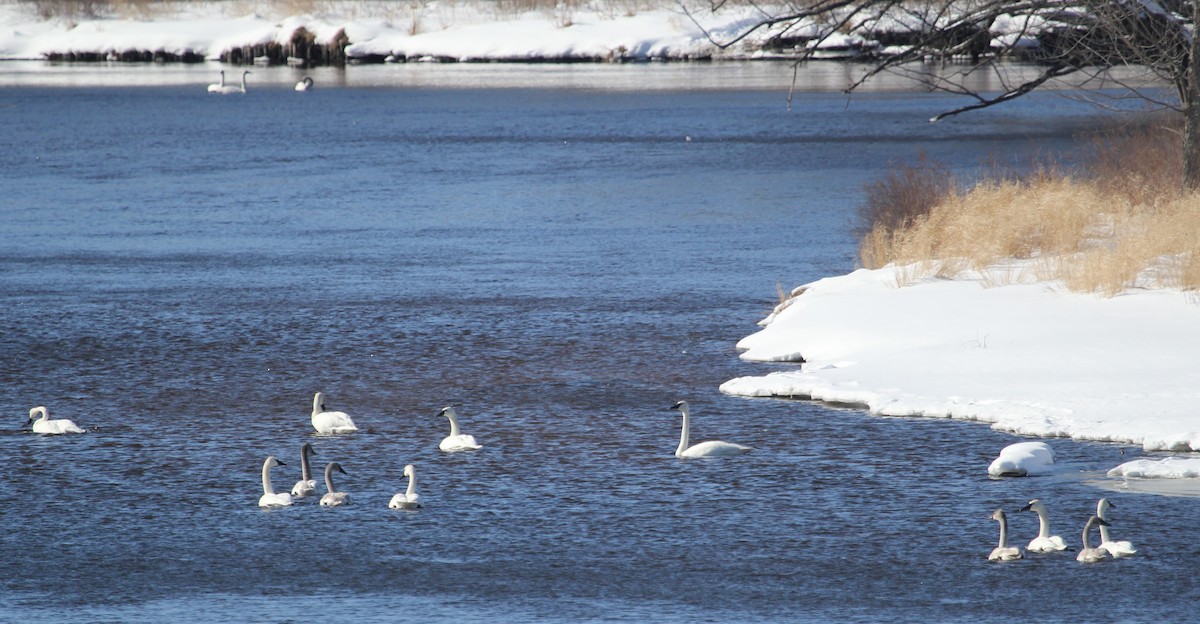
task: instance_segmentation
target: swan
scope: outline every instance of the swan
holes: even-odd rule
[[[451,452],[469,450],[475,450],[481,448],[472,435],[461,434],[456,416],[456,410],[452,407],[448,406],[441,409],[438,415],[445,415],[449,420],[451,427],[450,435],[446,437],[440,442],[439,447],[442,451]]]
[[[69,433],[85,433],[86,431],[78,426],[72,421],[68,419],[60,419],[50,420],[48,410],[45,406],[38,406],[30,410],[28,420],[26,424],[32,423],[32,429],[35,433],[55,435]],[[35,421],[35,415],[40,413],[40,417]]]
[[[1032,540],[1026,548],[1031,552],[1048,552],[1064,550],[1068,547],[1061,536],[1051,536],[1047,513],[1043,504],[1039,499],[1034,499],[1017,511],[1033,511],[1037,513],[1039,520],[1039,535]]]
[[[354,432],[358,429],[350,416],[343,412],[337,411],[327,411],[324,402],[324,396],[322,392],[317,392],[313,398],[312,424],[318,433],[326,434]]]
[[[222,71],[221,85],[209,85],[209,91],[211,92],[224,94],[239,93],[247,93],[247,89],[246,76],[253,72],[248,71],[243,71],[240,86],[236,85],[228,85],[224,83],[224,72]],[[212,88],[215,86],[220,87],[216,89]]]
[[[295,91],[310,91],[314,88],[314,83],[311,77],[305,76],[302,80],[295,85]]]
[[[408,477],[408,485],[405,492],[395,494],[390,501],[388,506],[392,509],[415,509],[420,507],[419,500],[419,495],[416,491],[416,483],[414,466],[410,464],[404,467],[403,471],[403,475]]]
[[[289,506],[293,504],[292,496],[285,492],[275,494],[270,477],[270,469],[275,466],[281,466],[285,464],[272,455],[267,458],[264,463],[262,469],[262,481],[264,493],[260,498],[258,503],[260,507],[272,507]]]
[[[1004,476],[1029,476],[1051,472],[1055,461],[1055,455],[1053,449],[1044,442],[1022,442],[1009,445],[1002,449],[996,459],[991,462],[988,469],[989,475],[997,477]]]
[[[306,443],[302,446],[301,453],[301,457],[302,479],[296,483],[292,489],[291,494],[294,497],[306,497],[314,494],[316,483],[311,477],[309,459],[309,454],[317,454],[310,443]]]
[[[346,505],[350,503],[349,495],[344,492],[337,492],[332,481],[332,474],[335,469],[343,474],[347,474],[337,462],[331,462],[325,467],[324,475],[327,492],[320,500],[320,505],[325,506],[339,506]]]
[[[689,405],[687,401],[678,401],[671,409],[678,409],[682,414],[682,429],[680,442],[675,452],[676,457],[686,458],[734,455],[745,453],[751,451],[752,447],[717,440],[700,442],[689,447],[690,426],[689,417]]]
[[[222,69],[220,72],[220,79],[219,83],[209,84],[206,90],[211,93],[223,93],[225,86],[225,73]]]
[[[1091,548],[1088,544],[1088,534],[1093,524],[1098,524],[1103,528],[1109,524],[1094,514],[1088,520],[1085,524],[1082,534],[1082,548],[1077,557],[1077,561],[1085,563],[1093,563],[1101,561],[1110,556],[1109,552],[1105,548],[1101,547]]]
[[[1133,555],[1138,551],[1132,547],[1131,541],[1111,541],[1108,532],[1108,524],[1100,524],[1101,543],[1099,548],[1104,549],[1115,558]],[[1103,498],[1098,501],[1097,506],[1096,516],[1101,520],[1107,521],[1105,512],[1110,508],[1115,508],[1115,505],[1109,502],[1107,498]]]
[[[1002,509],[996,509],[991,516],[991,519],[998,521],[1000,526],[999,540],[998,545],[990,553],[988,557],[989,561],[1009,561],[1023,558],[1023,554],[1020,548],[1007,546],[1007,521],[1006,516]]]

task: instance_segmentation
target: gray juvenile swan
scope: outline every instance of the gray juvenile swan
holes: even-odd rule
[[[304,443],[301,450],[301,457],[302,479],[295,484],[291,492],[292,496],[297,497],[305,497],[313,495],[315,491],[316,484],[315,480],[311,478],[309,458],[310,454],[317,454],[310,443]]]
[[[416,482],[414,466],[410,464],[404,467],[403,475],[408,477],[408,484],[405,492],[398,493],[393,496],[389,503],[389,508],[394,509],[416,509],[420,507],[419,500],[419,495],[416,491]]]
[[[1037,513],[1039,520],[1039,535],[1028,544],[1027,549],[1031,552],[1049,552],[1066,550],[1067,545],[1061,536],[1051,536],[1047,513],[1043,503],[1038,499],[1034,499],[1017,511],[1033,511]]]
[[[49,419],[48,409],[44,406],[38,406],[30,409],[27,424],[32,423],[32,431],[36,433],[43,434],[56,435],[70,433],[86,433],[86,431],[78,426],[72,421],[68,419]],[[40,414],[40,418],[35,419],[36,414]]]
[[[1115,558],[1129,556],[1136,554],[1137,550],[1132,546],[1131,542],[1126,540],[1116,541],[1111,540],[1108,531],[1108,523],[1100,525],[1101,542],[1098,548],[1104,549],[1108,552]],[[1107,522],[1106,511],[1110,508],[1115,508],[1115,505],[1109,502],[1107,498],[1103,498],[1098,501],[1097,506],[1096,516],[1102,520]]]
[[[285,464],[272,455],[267,458],[264,463],[262,469],[262,482],[264,494],[259,498],[259,507],[272,507],[289,506],[293,504],[292,496],[285,492],[275,494],[270,477],[270,469],[275,466],[281,466]]]
[[[690,429],[689,406],[688,401],[680,401],[670,408],[679,410],[682,414],[682,430],[679,444],[675,452],[676,456],[682,458],[711,457],[743,454],[753,449],[747,446],[718,440],[706,441],[689,446]]]
[[[1011,547],[1007,545],[1007,521],[1006,516],[1002,509],[996,509],[991,516],[991,519],[998,521],[1000,528],[998,545],[990,553],[988,557],[989,561],[1009,561],[1023,558],[1023,553],[1019,547]]]
[[[337,434],[358,431],[357,427],[349,415],[343,412],[326,410],[325,397],[322,392],[318,392],[314,395],[311,419],[312,424],[318,433],[325,434]]]
[[[343,474],[347,474],[337,462],[331,462],[325,467],[324,476],[327,492],[320,500],[320,505],[325,506],[338,506],[347,505],[351,502],[348,493],[336,491],[333,483],[332,476],[333,471],[335,470]]]
[[[1110,556],[1109,552],[1103,548],[1098,547],[1094,548],[1088,546],[1088,535],[1093,524],[1098,524],[1103,527],[1109,524],[1097,516],[1092,515],[1085,524],[1082,534],[1082,549],[1077,556],[1077,561],[1084,563],[1093,563],[1101,561]]]

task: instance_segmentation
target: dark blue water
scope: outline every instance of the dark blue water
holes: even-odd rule
[[[294,93],[283,78],[238,97],[206,95],[207,72],[189,85],[7,86],[0,93],[0,408],[10,425],[0,433],[0,621],[749,621],[1082,621],[1104,604],[1103,620],[1156,622],[1186,616],[1197,597],[1196,499],[1110,493],[1090,483],[1127,456],[1116,446],[1054,441],[1065,469],[1053,478],[989,481],[985,466],[1013,438],[970,423],[876,417],[812,403],[727,397],[716,390],[726,379],[773,369],[739,361],[734,346],[772,306],[776,290],[854,268],[853,216],[865,182],[923,151],[965,173],[990,158],[1020,164],[1037,151],[1071,151],[1075,133],[1095,122],[1093,110],[1051,95],[931,126],[923,121],[953,103],[941,96],[913,93],[801,94],[787,113],[782,88],[609,89],[390,87],[385,84]],[[1077,545],[1083,521],[1103,494],[1115,501],[1114,532],[1142,549],[1133,559],[1081,567],[1069,553],[998,566],[985,561],[997,533],[987,514],[1041,497],[1055,513],[1054,529]],[[354,500],[346,509],[320,509],[312,498],[273,512],[258,509],[260,466],[271,453],[289,463],[274,472],[277,490],[299,479],[299,447],[306,441],[349,473],[337,482]],[[696,438],[719,437],[756,447],[748,456],[712,461],[675,459],[679,422],[670,404],[691,400]],[[363,427],[356,435],[318,438],[309,425],[310,398],[319,390]],[[21,427],[29,408],[41,404],[91,430],[81,437],[41,437]],[[437,451],[448,426],[436,413],[450,403],[484,448],[468,455]],[[413,513],[386,509],[406,463],[416,464],[425,507]],[[1011,519],[1015,542],[1033,537],[1037,521],[1022,513]],[[694,66],[697,81],[722,67]]]

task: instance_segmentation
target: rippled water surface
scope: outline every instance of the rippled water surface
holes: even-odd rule
[[[923,121],[952,103],[940,95],[894,92],[844,96],[807,90],[786,110],[788,71],[772,90],[758,77],[740,88],[735,67],[641,68],[649,86],[669,72],[674,88],[634,89],[628,74],[606,89],[595,75],[577,76],[570,89],[546,87],[545,68],[524,68],[508,86],[433,85],[376,78],[299,94],[287,87],[295,76],[263,69],[262,86],[236,98],[204,94],[210,72],[132,86],[6,77],[0,95],[0,228],[0,410],[9,424],[0,434],[1,621],[780,621],[1084,621],[1102,603],[1105,621],[1157,621],[1188,616],[1197,597],[1197,499],[1106,492],[1090,482],[1137,450],[1053,440],[1064,470],[1051,478],[989,481],[985,465],[1012,438],[971,423],[883,418],[806,402],[733,398],[716,391],[721,381],[778,367],[740,362],[733,345],[769,310],[777,290],[854,268],[853,216],[864,186],[889,163],[925,152],[966,172],[990,156],[1017,164],[1036,151],[1068,150],[1093,111],[1051,95],[931,126]],[[1053,529],[1078,545],[1081,524],[1102,494],[1115,500],[1114,531],[1143,550],[1133,559],[1082,567],[1067,553],[998,566],[984,560],[997,537],[992,508],[1016,508],[1038,495],[1053,509]],[[271,453],[288,463],[273,473],[278,490],[294,484],[304,441],[317,448],[316,465],[340,461],[352,506],[320,509],[313,498],[274,512],[259,510],[260,466]],[[666,409],[681,397],[691,400],[697,439],[719,437],[756,447],[748,456],[706,461],[677,460],[678,414]],[[312,395],[319,390],[363,428],[350,436],[316,437],[308,421]],[[41,437],[21,427],[29,408],[41,404],[91,430],[80,437]],[[436,449],[449,427],[436,411],[451,403],[483,450],[449,455]],[[417,466],[425,508],[411,513],[385,508],[407,462]],[[1036,519],[1019,513],[1010,519],[1016,542],[1033,537]]]

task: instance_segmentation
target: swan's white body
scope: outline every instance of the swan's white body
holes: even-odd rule
[[[1108,523],[1093,514],[1085,524],[1082,534],[1082,548],[1077,557],[1077,561],[1085,563],[1093,563],[1101,561],[1111,556],[1106,549],[1098,547],[1094,548],[1088,546],[1088,534],[1093,524],[1099,524],[1103,529]]]
[[[416,491],[416,483],[414,467],[410,464],[405,466],[403,473],[409,479],[406,491],[394,495],[390,501],[388,506],[392,509],[415,509],[420,507],[419,500],[419,495]]]
[[[752,447],[716,440],[702,442],[689,446],[690,430],[689,404],[685,401],[679,401],[670,409],[678,409],[682,414],[682,428],[680,441],[675,453],[676,457],[685,458],[710,457],[736,455],[751,451]]]
[[[332,479],[332,473],[335,469],[343,474],[347,474],[345,472],[337,462],[330,462],[325,469],[324,476],[327,492],[320,500],[320,505],[325,506],[340,506],[350,504],[350,499],[348,493],[336,491]]]
[[[1032,540],[1026,548],[1031,552],[1049,552],[1066,550],[1067,545],[1061,536],[1051,536],[1047,513],[1044,506],[1039,499],[1035,499],[1018,511],[1033,511],[1037,513],[1039,520],[1039,535]]]
[[[1002,509],[996,509],[990,518],[998,521],[1000,525],[1000,529],[998,546],[991,551],[988,557],[989,561],[1009,561],[1023,558],[1023,553],[1019,547],[1011,547],[1007,545],[1007,519]]]
[[[243,93],[247,93],[247,87],[246,76],[250,74],[250,71],[243,71],[240,85],[226,85],[224,79],[224,73],[222,70],[221,75],[221,83],[218,85],[209,85],[208,92],[224,94]]]
[[[350,416],[343,412],[337,411],[327,411],[324,404],[325,397],[320,391],[314,395],[311,422],[318,433],[327,434],[349,433],[359,430]]]
[[[316,480],[311,478],[309,459],[309,453],[316,454],[310,443],[305,443],[302,447],[302,457],[301,461],[302,473],[302,479],[296,483],[292,489],[291,493],[293,497],[306,497],[315,494]]]
[[[439,445],[440,450],[448,452],[475,450],[482,447],[476,441],[473,436],[460,433],[459,425],[456,416],[456,412],[453,407],[446,406],[440,411],[438,415],[445,415],[449,420],[451,427],[451,433],[441,441]]]
[[[293,504],[291,495],[287,493],[275,493],[272,484],[270,477],[270,469],[275,466],[284,465],[281,461],[280,463],[275,456],[269,456],[265,461],[262,468],[262,482],[264,493],[260,498],[258,503],[260,507],[272,507],[289,506]]]
[[[1130,541],[1114,541],[1110,539],[1106,515],[1106,511],[1110,508],[1115,506],[1110,503],[1107,498],[1103,498],[1098,501],[1096,515],[1100,519],[1106,522],[1100,525],[1101,542],[1098,548],[1104,549],[1115,558],[1130,556],[1138,552],[1132,545]]]
[[[53,420],[49,419],[48,409],[44,406],[38,406],[31,409],[29,413],[29,418],[26,424],[32,423],[32,430],[34,433],[56,435],[70,433],[85,433],[86,431],[78,426],[72,421],[68,419],[57,419]],[[35,414],[40,414],[40,418],[35,419]]]
[[[295,91],[309,91],[313,89],[314,85],[313,81],[309,76],[305,76],[302,80],[295,85]]]
[[[225,87],[225,73],[222,69],[220,72],[220,79],[219,83],[209,84],[206,90],[211,93],[222,93]]]
[[[1001,450],[997,458],[989,465],[988,472],[990,476],[1030,476],[1052,472],[1055,456],[1053,449],[1047,444],[1043,442],[1023,442],[1010,445]]]

